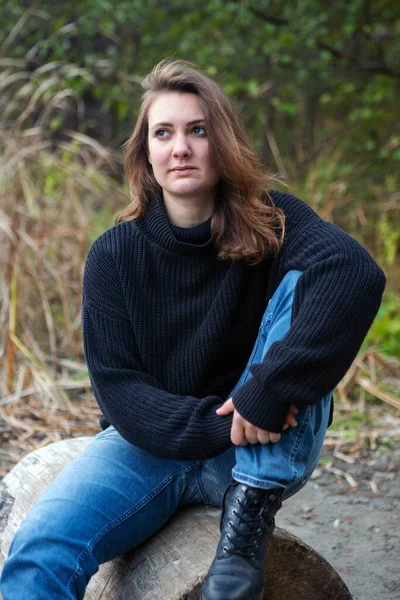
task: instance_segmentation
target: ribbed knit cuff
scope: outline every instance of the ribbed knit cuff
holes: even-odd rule
[[[265,390],[259,386],[254,378],[249,380],[236,391],[233,397],[233,402],[236,409],[242,417],[257,427],[269,431],[277,433],[281,433],[284,424],[290,407],[285,403],[277,401],[272,402]]]
[[[202,425],[204,433],[203,447],[200,452],[202,458],[210,458],[218,455],[227,450],[232,445],[230,438],[232,423],[232,415],[224,416],[217,415],[214,408],[214,406],[204,418]],[[198,446],[194,453],[199,453],[199,449]]]
[[[227,450],[232,444],[230,437],[232,422],[232,415],[224,416],[217,415],[215,411],[215,407],[210,408],[205,415],[203,414],[197,423],[198,427],[192,427],[185,431],[183,431],[181,435],[173,436],[170,431],[160,432],[151,436],[147,435],[142,438],[136,433],[133,443],[144,450],[155,456],[166,459],[179,460],[205,460],[216,457]]]

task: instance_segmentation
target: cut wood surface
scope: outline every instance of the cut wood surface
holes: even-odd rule
[[[98,573],[93,577],[87,589],[84,600],[199,600],[200,588],[214,555],[219,536],[219,511],[212,507],[194,506],[180,510],[159,533],[138,548],[116,560],[101,566]],[[335,570],[322,556],[289,532],[277,528],[273,537],[266,568],[267,575],[265,598],[271,600],[351,600],[351,596],[346,586]],[[92,438],[74,438],[51,444],[28,455],[15,466],[0,484],[0,566],[4,562],[13,535],[30,507],[65,464],[85,448]]]

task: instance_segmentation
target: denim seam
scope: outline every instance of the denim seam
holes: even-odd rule
[[[273,312],[266,314],[264,319],[262,320],[260,328],[260,333],[263,328],[264,328],[272,321],[273,317]]]
[[[78,566],[74,573],[69,580],[68,589],[71,591],[72,586],[79,577],[82,570],[82,564],[99,540],[110,531],[137,512],[151,500],[162,491],[175,479],[179,476],[187,473],[198,466],[198,462],[193,464],[178,471],[161,482],[157,487],[130,510],[126,512],[103,528],[93,539],[78,557]]]
[[[296,439],[291,452],[289,456],[288,463],[292,466],[293,470],[293,480],[296,480],[297,476],[297,471],[294,467],[295,458],[301,444],[304,438],[304,436],[309,424],[311,416],[311,410],[309,405],[306,408],[307,413],[305,418],[303,421],[301,429],[296,437]]]
[[[284,486],[282,484],[276,483],[271,487],[261,487],[261,484],[270,483],[266,481],[258,479],[252,476],[246,475],[237,471],[234,468],[232,471],[232,476],[235,481],[255,487],[260,487],[263,489],[273,489],[281,486],[284,490]]]
[[[261,342],[259,335],[257,338],[257,341],[254,347],[253,348],[251,356],[248,362],[248,364],[252,364],[254,359],[254,357],[256,354],[258,349]],[[245,383],[248,379],[251,374],[250,372],[250,368],[246,368],[246,373],[243,380],[243,383]]]
[[[263,334],[263,329],[271,322],[272,318],[272,313],[267,315],[262,322],[259,329],[259,333],[255,344],[253,348],[252,352],[248,361],[248,365],[251,365],[246,368],[245,374],[243,381],[244,384],[249,378],[250,374],[250,368],[254,363],[254,359],[258,352],[260,345],[262,343],[261,337]]]
[[[201,469],[198,469],[196,475],[196,481],[202,496],[205,503],[206,504],[211,504],[211,501],[209,497],[201,480]],[[200,462],[201,466],[203,466],[202,462],[201,464]]]
[[[286,487],[282,497],[282,501],[283,500],[287,499],[289,493],[289,497],[290,497],[297,493],[301,489],[302,489],[311,477],[318,463],[318,462],[299,479],[291,486]]]

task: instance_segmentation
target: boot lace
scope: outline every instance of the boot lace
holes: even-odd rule
[[[247,506],[242,503],[239,497],[235,501],[242,506],[243,514],[239,515],[240,521],[238,526],[235,526],[232,520],[228,521],[228,525],[236,535],[234,536],[229,533],[226,534],[226,539],[231,543],[232,548],[223,545],[223,550],[224,554],[238,554],[248,559],[255,558],[255,552],[259,546],[261,536],[263,535],[265,528],[263,517],[264,506]],[[232,509],[233,516],[238,516],[236,509]],[[246,527],[241,527],[243,525]]]

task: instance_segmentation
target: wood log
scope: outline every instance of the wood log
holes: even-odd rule
[[[84,600],[199,600],[201,585],[213,558],[219,536],[219,511],[213,507],[193,506],[179,511],[159,533],[136,549],[120,558],[102,566],[90,582]],[[277,528],[273,536],[266,567],[265,600],[352,600],[349,590],[332,566],[318,553],[291,533]],[[51,444],[27,455],[6,476],[0,484],[0,567],[5,560],[12,537],[30,507],[65,464],[85,448],[92,438],[75,438]]]

